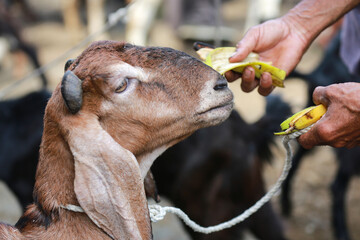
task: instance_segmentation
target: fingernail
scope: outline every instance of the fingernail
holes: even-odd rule
[[[243,77],[248,78],[251,76],[251,70],[247,68],[246,68],[243,73]]]
[[[239,53],[239,49],[235,49],[237,50],[235,52],[231,54],[230,58],[231,58],[238,54]]]

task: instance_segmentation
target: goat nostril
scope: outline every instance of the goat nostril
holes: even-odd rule
[[[214,90],[216,91],[221,90],[227,88],[228,84],[226,79],[223,77],[222,77],[218,79],[215,86],[214,85]]]

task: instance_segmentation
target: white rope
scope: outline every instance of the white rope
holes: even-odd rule
[[[150,217],[152,222],[156,222],[162,220],[165,216],[167,212],[174,213],[179,217],[190,227],[195,231],[207,234],[223,230],[224,229],[229,228],[243,221],[249,217],[257,211],[275,195],[280,189],[283,182],[286,178],[291,167],[292,161],[292,151],[290,141],[294,139],[307,132],[312,126],[312,125],[304,129],[287,135],[283,139],[283,144],[286,150],[286,157],[282,173],[273,187],[259,200],[251,207],[249,208],[240,215],[226,222],[213,226],[207,227],[203,227],[199,225],[193,221],[180,209],[173,207],[163,207],[159,205],[149,205]]]
[[[69,56],[77,50],[83,47],[97,37],[107,31],[121,21],[125,22],[126,15],[129,8],[137,1],[133,1],[133,2],[129,4],[125,7],[119,9],[113,13],[110,13],[108,17],[108,22],[100,29],[92,34],[89,35],[76,45],[52,61],[36,69],[28,75],[21,79],[15,81],[11,84],[3,88],[0,92],[0,100],[2,99],[19,85],[31,79],[39,76],[55,66],[61,62],[67,57]]]

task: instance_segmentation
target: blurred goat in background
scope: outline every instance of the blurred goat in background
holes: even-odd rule
[[[247,124],[236,111],[232,112],[231,116],[221,125],[200,130],[187,139],[171,148],[159,157],[152,168],[153,175],[157,183],[159,194],[168,198],[178,207],[188,214],[191,219],[203,226],[212,226],[228,220],[240,214],[252,205],[264,195],[266,191],[262,174],[264,164],[270,161],[271,157],[270,145],[273,141],[273,132],[277,131],[279,124],[286,116],[290,115],[290,107],[277,96],[274,95],[267,97],[266,113],[260,120],[253,124]],[[281,222],[269,202],[247,220],[229,229],[207,235],[195,232],[188,227],[188,231],[194,239],[241,239],[244,230],[248,230],[260,239],[273,240],[285,239]]]

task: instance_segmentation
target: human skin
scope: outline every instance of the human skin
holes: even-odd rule
[[[329,145],[335,147],[344,147],[351,148],[360,144],[360,83],[344,83],[340,84],[335,84],[324,87],[317,87],[313,94],[313,100],[315,104],[324,104],[327,108],[327,112],[309,131],[298,138],[298,142],[305,148],[311,148],[317,145]]]
[[[240,62],[251,52],[258,53],[261,61],[270,62],[275,66],[283,70],[288,74],[295,68],[310,45],[317,36],[326,28],[335,22],[358,4],[360,0],[303,0],[286,14],[283,17],[268,21],[262,24],[253,27],[247,32],[242,40],[237,43],[237,52],[228,60],[231,62]],[[271,93],[273,89],[271,77],[269,73],[265,73],[258,79],[255,78],[255,71],[250,66],[244,70],[242,77],[241,87],[244,92],[249,92],[258,87],[258,91],[261,95],[266,96]],[[225,75],[229,82],[235,81],[241,76],[235,72],[229,71]]]
[[[345,14],[359,4],[360,0],[303,0],[286,14],[280,18],[268,21],[252,28],[247,32],[242,40],[238,42],[236,53],[228,60],[231,62],[238,62],[243,60],[250,52],[254,52],[258,53],[261,61],[272,62],[273,65],[285,71],[289,74],[297,65],[313,40],[326,28],[335,22]],[[298,140],[301,145],[306,148],[311,148],[317,145],[329,145],[335,147],[345,147],[350,148],[360,144],[360,83],[345,83],[316,88],[313,94],[313,99],[315,104],[323,104],[328,107],[326,114],[313,126],[309,132],[299,137]],[[269,73],[264,73],[259,79],[255,79],[255,70],[249,67],[244,70],[242,77],[241,85],[242,91],[249,92],[257,88],[259,93],[265,96],[271,93],[273,89],[271,77]],[[229,82],[235,81],[240,75],[230,71],[225,74]]]

